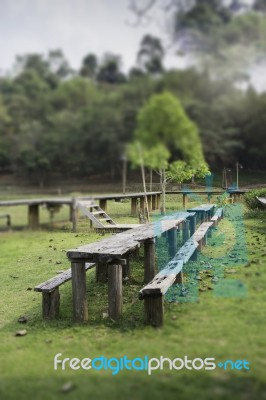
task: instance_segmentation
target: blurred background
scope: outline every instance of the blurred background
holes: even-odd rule
[[[266,92],[265,56],[266,38],[266,0],[111,0],[93,0],[13,1],[1,0],[0,29],[0,185],[21,184],[44,188],[64,183],[99,184],[120,182],[125,160],[125,146],[133,140],[139,111],[152,95],[167,91],[179,99],[188,117],[197,126],[206,161],[222,182],[224,170],[232,171],[238,161],[244,168],[244,174],[251,177],[266,170]],[[141,179],[139,172],[134,172],[128,167],[130,179],[135,182]]]

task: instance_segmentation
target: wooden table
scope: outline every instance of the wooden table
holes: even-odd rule
[[[108,312],[110,317],[115,320],[119,318],[122,312],[122,266],[126,267],[128,255],[144,244],[144,282],[147,283],[152,280],[155,275],[155,238],[165,232],[169,232],[171,243],[168,245],[173,249],[174,245],[175,235],[170,235],[187,219],[183,217],[176,219],[164,219],[160,221],[146,224],[112,236],[97,242],[86,245],[67,251],[68,258],[71,262],[72,278],[73,314],[74,321],[84,321],[88,320],[87,296],[85,262],[95,262],[97,265],[96,276],[106,277],[108,273]]]

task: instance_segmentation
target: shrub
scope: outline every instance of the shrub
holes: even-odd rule
[[[266,197],[266,188],[262,189],[258,189],[252,190],[249,192],[245,194],[244,199],[246,205],[249,210],[265,210],[265,207],[260,203],[256,197]]]

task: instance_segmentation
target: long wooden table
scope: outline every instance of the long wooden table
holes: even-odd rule
[[[68,258],[71,262],[72,278],[73,314],[74,321],[84,321],[88,320],[87,292],[86,287],[86,279],[85,262],[94,262],[97,264],[96,271],[96,276],[108,277],[108,314],[112,319],[117,320],[120,316],[122,312],[122,266],[126,267],[129,254],[133,252],[144,244],[144,282],[147,283],[152,280],[155,275],[155,238],[168,231],[173,241],[174,235],[170,234],[175,232],[186,219],[185,215],[184,217],[176,219],[166,219],[144,225],[96,242],[73,249],[67,251]]]

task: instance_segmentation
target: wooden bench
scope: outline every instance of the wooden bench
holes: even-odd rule
[[[183,283],[183,276],[182,271],[184,263],[185,265],[190,259],[194,259],[197,255],[196,251],[198,246],[197,242],[191,238],[180,248],[173,259],[168,263],[166,267],[157,274],[145,287],[140,290],[139,295],[140,300],[144,299],[145,319],[146,323],[155,327],[163,326],[164,307],[163,306],[163,296],[172,285],[176,283]]]
[[[214,210],[216,206],[213,204],[214,205],[206,204],[202,204],[202,205],[186,210],[189,212],[196,212],[197,216],[199,216],[200,220],[200,222],[205,222],[210,220],[214,213]]]
[[[71,280],[72,278],[71,268],[40,284],[34,288],[34,291],[42,293],[42,314],[44,319],[53,319],[58,318],[59,314],[60,302],[60,298],[59,287],[65,283]],[[92,268],[96,265],[93,263],[86,263],[85,268],[85,272]]]
[[[223,208],[218,208],[215,213],[213,217],[211,219],[212,223],[213,221],[215,226],[218,224],[219,220],[223,218]]]
[[[199,244],[199,249],[201,252],[202,246],[207,244],[207,235],[208,233],[210,237],[211,235],[211,228],[213,227],[214,223],[213,221],[209,221],[211,222],[206,222],[202,223],[199,227],[195,232],[192,238]]]
[[[6,218],[6,225],[9,229],[11,226],[11,218],[10,214],[0,214],[0,218]]]

